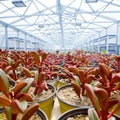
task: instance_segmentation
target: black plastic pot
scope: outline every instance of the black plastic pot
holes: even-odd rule
[[[74,115],[85,114],[83,115],[88,115],[88,111],[89,107],[83,107],[81,108],[76,108],[68,111],[60,115],[58,119],[56,120],[65,120],[70,117],[73,117]],[[114,115],[114,116],[116,120],[120,120],[120,116]]]
[[[12,80],[9,80],[9,85],[13,86],[12,87],[11,89],[10,87],[10,90],[14,89],[14,88],[16,84],[16,82]]]
[[[39,110],[38,108],[37,113],[40,117],[42,120],[48,120],[47,116],[40,108]],[[0,108],[0,113],[3,113],[4,112],[3,108]],[[26,115],[26,117],[27,117],[27,116]]]
[[[60,115],[60,117],[56,120],[66,120],[66,119],[75,115],[83,114],[86,115],[88,114],[88,108],[77,108],[70,110]]]
[[[46,114],[40,109],[39,110],[38,108],[37,113],[41,118],[43,120],[48,120],[48,118]]]

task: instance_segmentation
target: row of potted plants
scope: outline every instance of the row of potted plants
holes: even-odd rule
[[[38,108],[41,108],[47,115],[46,119],[51,119],[51,115],[53,104],[54,97],[55,93],[55,88],[52,86],[47,84],[45,80],[45,79],[47,76],[45,71],[46,69],[43,65],[43,63],[47,55],[47,54],[41,51],[38,52],[32,51],[27,52],[23,51],[19,52],[15,51],[1,51],[0,61],[0,65],[1,71],[0,75],[1,89],[0,87],[1,95],[1,106],[2,106],[5,113],[7,113],[5,117],[9,120],[16,120],[18,115],[18,113],[26,113],[25,115],[25,117],[23,114],[23,118],[19,118],[19,119],[28,120],[33,114]],[[9,81],[14,81],[15,83],[15,87],[12,89],[8,89],[9,84]],[[27,113],[25,112],[26,110],[28,106],[29,108],[27,109],[29,109]],[[27,114],[28,117],[26,117],[26,114]],[[47,111],[50,110],[51,112]],[[48,105],[49,103],[50,107]],[[46,108],[47,105],[47,110]]]
[[[69,87],[68,91],[74,91],[75,95],[71,97],[75,99],[77,98],[77,104],[70,107],[70,109],[76,107],[82,107],[78,105],[81,101],[85,101],[88,97],[90,103],[86,104],[87,107],[89,105],[94,106],[94,110],[91,110],[91,114],[95,115],[101,120],[106,120],[112,116],[119,108],[119,99],[115,98],[113,93],[116,93],[116,91],[119,91],[119,77],[120,79],[119,72],[119,56],[115,56],[109,55],[104,56],[99,53],[94,53],[87,54],[83,51],[75,51],[75,53],[71,53],[69,52],[65,54],[59,54],[58,50],[56,54],[52,53],[48,53],[41,50],[35,51],[16,51],[0,50],[0,57],[1,79],[1,84],[3,85],[0,90],[1,92],[1,99],[3,103],[0,105],[4,107],[4,111],[13,111],[11,112],[13,115],[15,110],[18,116],[19,112],[23,113],[27,107],[32,111],[32,104],[36,108],[33,113],[40,107],[47,115],[49,120],[51,119],[52,108],[54,101],[55,91],[54,87],[46,83],[49,80],[54,80],[60,83],[60,79],[66,79]],[[8,83],[5,81],[11,81],[11,80],[15,82],[15,88],[7,90]],[[43,101],[43,96],[49,94],[47,93],[51,93],[50,97],[46,96],[45,100],[51,99],[51,102]],[[58,90],[56,95],[58,99],[64,101],[58,96],[61,89],[55,86]],[[68,105],[63,111],[61,110],[62,113],[68,110]],[[51,111],[48,107],[48,103],[51,103]],[[103,102],[107,104],[104,109],[102,104]],[[14,116],[8,119],[10,120],[14,120]],[[110,105],[113,109],[110,114]],[[108,117],[102,118],[103,114]],[[99,98],[103,98],[103,100],[99,100]],[[23,104],[26,108],[22,108]],[[111,96],[114,98],[111,101]],[[6,110],[7,107],[11,110]],[[70,95],[66,92],[68,97]],[[39,105],[35,103],[39,103]],[[112,107],[114,104],[114,108]],[[27,114],[29,113],[31,112],[27,112]],[[28,103],[28,105],[25,104]]]
[[[92,120],[104,120],[113,119],[113,114],[116,119],[120,119],[120,117],[119,116],[115,116],[114,113],[120,115],[119,110],[120,112],[120,101],[119,97],[120,81],[120,73],[114,73],[112,68],[108,67],[107,65],[103,63],[99,63],[99,66],[96,68],[90,68],[86,70],[79,70],[78,68],[74,67],[70,67],[69,70],[70,71],[74,73],[74,74],[78,76],[78,78],[77,80],[73,80],[70,85],[67,85],[60,88],[58,93],[57,94],[59,101],[62,113],[67,112],[64,114],[58,119],[61,120],[62,120],[68,117],[66,116],[73,116],[73,112],[74,113],[76,114],[80,113],[78,111],[80,110],[76,109],[77,112],[75,113],[75,110],[72,110],[74,111],[65,112],[71,109],[84,107],[89,111],[84,113],[85,114],[89,113],[89,119]],[[60,97],[59,95],[59,92],[61,92],[65,94]],[[72,103],[72,99],[75,99],[75,103],[74,104],[70,104]],[[65,89],[67,88],[70,93],[65,92]],[[68,95],[68,100],[66,99],[67,97]],[[70,97],[72,97],[72,98],[70,101]],[[68,113],[72,114],[70,115],[68,115]],[[84,104],[85,102],[86,100],[86,104]],[[93,108],[95,109],[91,109],[91,107]],[[70,94],[74,93],[73,94],[73,95]],[[88,108],[89,105],[89,110]],[[76,95],[75,93],[76,91]],[[90,99],[90,103],[89,101]],[[117,112],[118,110],[118,114]]]

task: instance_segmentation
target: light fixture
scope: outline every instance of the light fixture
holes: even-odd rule
[[[98,2],[98,0],[86,0],[86,3],[94,3]]]
[[[13,3],[15,7],[26,7],[25,2],[24,4],[23,0],[13,0],[12,3],[12,5]]]

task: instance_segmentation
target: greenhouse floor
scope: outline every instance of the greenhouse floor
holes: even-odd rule
[[[58,100],[59,99],[55,98],[54,107],[53,106],[52,119],[50,120],[57,120],[57,119],[60,115],[60,110]]]

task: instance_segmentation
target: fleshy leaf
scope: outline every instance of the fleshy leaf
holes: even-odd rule
[[[37,83],[38,85],[42,84],[42,83],[44,80],[45,76],[45,72],[41,72]]]
[[[0,83],[1,87],[0,85],[0,91],[6,94],[9,92],[9,84],[7,76],[5,72],[1,69],[0,70]]]
[[[11,109],[13,114],[23,113],[23,110],[22,110],[20,102],[16,99],[12,101],[11,105]]]
[[[90,84],[92,80],[96,79],[95,78],[95,76],[91,74],[89,74],[86,78],[86,83]]]
[[[93,87],[89,84],[85,84],[85,88],[87,92],[92,103],[95,109],[99,116],[100,112],[100,108],[98,100],[94,92],[94,87]]]
[[[88,111],[89,120],[100,120],[94,108],[89,108]]]
[[[108,79],[109,77],[110,71],[109,67],[105,64],[103,63],[99,63],[99,67],[102,73],[106,75],[107,77]]]
[[[111,81],[111,84],[118,82],[120,82],[120,73],[116,73],[113,77]]]
[[[39,66],[40,62],[40,58],[38,53],[34,51],[31,51],[30,53],[31,55],[34,59],[35,63]]]
[[[48,54],[44,52],[44,54],[43,52],[41,56],[42,58],[42,62],[45,61],[46,58]]]
[[[36,83],[38,80],[38,71],[34,71],[34,76]]]
[[[108,116],[109,119],[113,114],[119,110],[120,110],[120,100],[118,103],[113,106],[113,108]]]
[[[25,80],[27,83],[27,84],[21,91],[22,93],[26,93],[29,89],[34,80],[33,78],[28,78]]]
[[[16,69],[22,61],[20,60],[16,61],[13,66],[15,69]]]
[[[19,82],[18,82],[15,87],[14,89],[14,93],[15,95],[19,93],[27,84],[27,82],[23,81]]]
[[[118,100],[114,99],[110,99],[108,102],[108,109],[109,109],[119,102]]]
[[[78,77],[79,75],[79,69],[75,67],[72,67],[68,68],[69,71],[75,73]]]
[[[86,75],[87,76],[93,74],[91,75],[96,75],[96,68],[95,70],[93,66],[92,68],[88,69]]]
[[[45,81],[41,84],[40,85],[37,89],[36,94],[39,96],[44,89],[48,89],[48,87],[46,81]]]
[[[33,97],[28,93],[24,93],[19,99],[19,101],[24,101],[33,102]]]
[[[74,90],[80,99],[80,95],[81,91],[80,93],[81,89],[80,86],[76,83],[72,81],[71,84],[74,89]]]
[[[4,94],[0,94],[0,106],[10,106],[11,104],[11,100],[10,102],[9,98],[7,98]]]
[[[12,120],[12,113],[11,108],[6,106],[5,108],[4,106],[5,113],[7,120]]]
[[[83,84],[85,80],[84,70],[83,72],[83,70],[79,70],[79,77],[78,75],[79,78],[81,83]]]
[[[118,90],[120,89],[120,82],[119,83],[115,83],[117,84],[112,88],[113,91]]]
[[[35,104],[31,106],[27,109],[23,115],[22,120],[26,120],[30,119],[31,116],[38,110],[39,106],[38,102],[37,104],[36,102]],[[27,117],[26,118],[26,116],[27,116]]]
[[[103,110],[107,108],[108,104],[108,92],[104,89],[96,87],[95,86],[94,91],[98,99],[100,106],[102,109]]]
[[[32,74],[30,70],[24,67],[22,68],[23,74],[24,72],[26,76],[30,78],[31,76],[32,78]]]
[[[27,101],[23,101],[21,103],[20,101],[20,105],[23,112],[24,111],[27,109],[27,105],[28,105]]]
[[[4,68],[5,73],[8,73],[11,69],[12,71],[12,66],[9,65]]]

